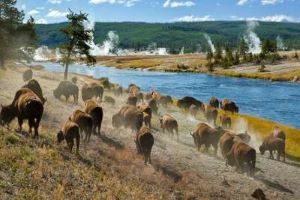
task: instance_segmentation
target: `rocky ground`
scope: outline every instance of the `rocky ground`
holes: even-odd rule
[[[126,95],[121,98],[114,97],[108,90],[104,93],[117,99],[115,107],[102,102],[105,117],[104,118],[101,137],[93,136],[90,144],[86,147],[81,145],[79,158],[65,150],[65,144],[57,145],[55,141],[56,132],[74,109],[83,108],[82,100],[78,105],[53,98],[52,91],[63,78],[62,74],[51,73],[40,70],[34,70],[34,78],[39,81],[47,98],[44,115],[41,124],[41,138],[37,141],[0,126],[0,199],[47,199],[51,198],[58,199],[252,199],[251,194],[255,189],[260,188],[264,191],[268,199],[300,199],[300,171],[299,164],[288,160],[286,163],[271,160],[264,156],[257,154],[257,169],[254,177],[249,177],[245,174],[237,173],[234,168],[226,167],[224,160],[219,153],[216,157],[212,152],[207,153],[198,152],[194,146],[192,138],[189,133],[199,121],[183,113],[173,105],[166,109],[160,107],[160,113],[168,113],[174,116],[179,122],[180,132],[179,140],[161,132],[158,122],[158,115],[152,119],[155,142],[152,153],[152,165],[144,165],[142,157],[136,155],[134,140],[135,133],[125,129],[113,129],[111,125],[111,117],[125,103]],[[22,74],[24,67],[12,64],[6,71],[0,71],[0,104],[10,104],[16,90],[23,85]],[[85,82],[92,82],[96,80],[79,75],[79,87]],[[256,140],[252,145],[257,148]],[[13,123],[12,128],[18,127]]]

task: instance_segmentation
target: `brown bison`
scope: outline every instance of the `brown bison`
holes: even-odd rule
[[[21,87],[23,88],[27,88],[33,91],[40,99],[43,103],[43,105],[46,101],[46,98],[44,98],[42,90],[40,84],[35,79],[31,79],[28,83]]]
[[[257,189],[253,192],[251,196],[256,199],[261,200],[267,200],[265,195],[263,191],[261,191],[263,190],[259,188]]]
[[[75,75],[74,77],[72,77],[71,81],[72,83],[77,84],[78,79]]]
[[[140,92],[136,94],[137,100],[137,102],[144,102],[143,95],[144,94]]]
[[[134,97],[140,90],[140,89],[137,85],[133,84],[130,84],[128,87],[128,93],[133,95]]]
[[[148,106],[144,104],[140,105],[138,105],[137,108],[141,110],[143,113],[143,117],[145,125],[146,126],[150,128],[151,128],[152,111],[152,109]]]
[[[190,108],[189,106],[189,111],[192,116],[196,117],[200,110],[199,107],[193,104],[191,104]]]
[[[144,94],[144,95],[143,99],[147,101],[151,100],[152,98],[152,93],[148,93]]]
[[[164,107],[167,107],[168,105],[173,103],[173,100],[171,96],[161,96],[158,102],[158,103]]]
[[[158,108],[157,101],[155,99],[151,99],[148,103],[148,106],[152,109],[153,113],[157,114],[158,112]]]
[[[256,160],[256,153],[255,149],[254,149],[245,143],[241,142],[235,142],[232,146],[231,150],[227,153],[226,158],[229,165],[233,166],[235,165],[237,169],[237,170],[241,170],[243,173],[245,170],[246,167],[247,169],[247,173],[251,175],[255,174],[254,173]]]
[[[67,102],[69,98],[71,96],[73,96],[74,100],[74,103],[78,104],[78,99],[79,89],[75,84],[69,81],[61,81],[58,86],[53,92],[53,94],[56,99],[60,99],[62,97],[60,96],[65,96],[66,100]]]
[[[104,88],[96,83],[93,83],[89,84],[84,84],[81,89],[82,97],[83,101],[85,101],[89,99],[96,98],[96,101],[99,97],[99,100],[102,100],[103,95],[104,91]]]
[[[235,141],[239,141],[243,142],[247,144],[249,144],[250,140],[251,140],[251,136],[247,133],[247,131],[244,133],[242,133],[235,135]]]
[[[103,119],[103,111],[102,107],[97,104],[95,100],[90,99],[85,102],[85,108],[84,112],[88,114],[92,117],[93,121],[93,133],[95,134],[99,134],[100,136],[101,127]]]
[[[226,158],[227,153],[230,152],[231,149],[234,143],[234,135],[229,132],[225,132],[221,137],[220,140],[219,144],[220,143],[221,152],[224,158]],[[227,161],[226,164],[227,166]]]
[[[152,94],[151,97],[152,95],[152,99],[154,99],[158,101],[159,101],[161,97],[159,93],[158,92],[153,90],[151,94]]]
[[[231,123],[232,125],[231,118],[230,117],[226,115],[222,115],[221,117],[220,115],[220,120],[222,128],[229,129],[231,128]]]
[[[209,99],[209,104],[210,106],[215,108],[219,108],[220,103],[218,99],[217,98],[213,96],[214,97],[211,97],[210,101]]]
[[[195,131],[191,134],[192,138],[193,136],[194,142],[198,150],[200,151],[202,145],[205,145],[205,150],[208,151],[208,148],[212,145],[214,148],[215,155],[217,153],[219,140],[222,135],[223,135],[224,131],[223,129],[219,128],[215,129],[204,123],[199,123],[196,128]]]
[[[23,72],[23,81],[26,82],[32,79],[33,75],[33,73],[32,69],[29,69]]]
[[[69,148],[69,150],[72,154],[72,150],[74,145],[74,140],[76,140],[76,154],[79,154],[80,136],[79,130],[79,126],[75,123],[69,120],[67,121],[66,121],[62,128],[57,134],[57,142],[60,143],[64,140],[66,140],[67,144]]]
[[[178,128],[178,124],[177,120],[170,115],[168,114],[166,114],[159,119],[161,127],[164,133],[165,129],[167,130],[167,131],[173,135],[174,135],[174,130],[177,136],[177,140],[179,137]]]
[[[205,107],[205,116],[206,120],[210,123],[213,123],[214,127],[216,124],[216,122],[218,114],[218,110],[215,108],[208,105],[208,106]]]
[[[283,130],[282,130],[277,126],[275,126],[272,131],[271,135],[274,137],[284,139],[282,140],[286,140],[286,136]]]
[[[115,99],[109,96],[105,96],[104,98],[104,102],[109,103],[107,104],[115,105],[116,102]]]
[[[115,96],[122,96],[123,94],[123,88],[121,86],[117,86],[119,87],[115,88],[114,93]]]
[[[271,136],[269,136],[265,138],[262,144],[259,148],[260,151],[262,155],[263,155],[265,151],[269,151],[270,153],[270,158],[274,160],[273,151],[277,151],[277,160],[280,160],[280,156],[284,157],[283,158],[283,162],[285,162],[285,140]]]
[[[127,102],[125,102],[129,105],[136,106],[137,104],[137,97],[135,96],[130,96],[127,98]]]
[[[200,101],[192,97],[187,96],[185,97],[184,97],[181,99],[177,101],[177,105],[179,108],[186,109],[186,110],[189,109],[192,104],[193,104],[198,107],[201,108],[202,108],[204,104]]]
[[[126,105],[121,108],[119,112],[112,116],[112,125],[117,128],[123,126],[126,128],[131,128],[132,131],[137,131],[142,127],[143,123],[143,112],[134,106],[128,105]]]
[[[237,113],[239,112],[239,108],[240,107],[236,106],[235,102],[231,101],[227,99],[223,99],[221,102],[221,104],[220,104],[222,109],[225,111],[228,111],[233,113]]]
[[[92,135],[93,125],[93,121],[92,117],[88,114],[80,110],[75,110],[71,116],[69,118],[70,121],[72,121],[78,125],[80,129],[81,137],[83,132],[85,133],[85,137],[84,142],[87,143],[90,141],[91,133]]]
[[[28,120],[29,130],[29,134],[33,133],[32,132],[32,127],[34,130],[34,138],[37,138],[39,135],[38,130],[39,126],[43,113],[44,109],[42,101],[39,98],[32,90],[26,88],[22,88],[16,92],[15,97],[11,105],[5,106],[1,106],[2,108],[0,114],[0,120],[1,124],[5,124],[9,125],[10,122],[16,117],[17,117],[19,126],[19,131],[22,132],[22,128],[23,122],[26,118]]]
[[[154,142],[154,138],[152,134],[150,129],[146,127],[142,127],[137,133],[136,135],[136,139],[135,141],[138,154],[143,154],[144,158],[144,161],[146,165],[148,161],[151,165],[151,152]]]

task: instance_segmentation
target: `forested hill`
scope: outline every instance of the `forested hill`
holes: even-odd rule
[[[214,21],[216,22],[200,22],[164,23],[153,23],[131,22],[115,22],[109,23],[101,22],[97,22],[95,26],[95,43],[101,43],[106,38],[109,31],[115,31],[119,36],[121,48],[133,48],[137,50],[147,48],[150,44],[155,42],[158,47],[165,47],[174,52],[178,52],[183,47],[185,47],[185,52],[195,52],[201,46],[202,51],[208,49],[208,44],[203,34],[204,33],[208,34],[211,37],[214,44],[220,44],[224,46],[236,47],[238,41],[247,31],[247,22],[242,21],[230,22]],[[290,49],[300,49],[300,23],[286,23],[264,22],[260,22],[255,31],[261,39],[269,39],[276,40],[277,35],[281,37],[286,47]],[[40,40],[40,45],[46,45],[50,47],[56,47],[64,41],[64,37],[59,30],[67,24],[64,23],[57,24],[37,25],[36,27]]]

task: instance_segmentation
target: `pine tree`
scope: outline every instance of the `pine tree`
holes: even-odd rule
[[[62,61],[65,68],[64,77],[66,81],[68,77],[68,71],[69,65],[72,61],[72,58],[79,56],[80,60],[85,60],[87,65],[93,65],[96,61],[94,57],[90,54],[90,51],[91,47],[87,44],[91,41],[92,37],[92,30],[86,30],[83,23],[88,22],[87,14],[83,13],[78,13],[80,14],[74,13],[71,9],[70,12],[67,16],[68,22],[69,22],[67,26],[61,30],[65,35],[67,39],[67,41],[61,48],[61,52],[63,53],[63,57]]]

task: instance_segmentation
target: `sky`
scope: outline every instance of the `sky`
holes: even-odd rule
[[[76,12],[81,11],[89,14],[90,21],[99,22],[120,22],[124,21],[153,22],[201,21],[211,21],[226,20],[230,21],[243,20],[251,20],[283,22],[300,22],[300,0],[17,0],[17,7],[23,10],[26,15],[26,20],[30,16],[34,17],[37,23],[56,23],[66,21],[66,16],[69,8]]]

